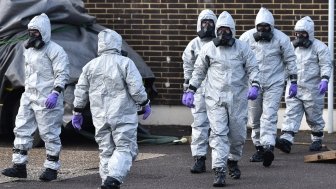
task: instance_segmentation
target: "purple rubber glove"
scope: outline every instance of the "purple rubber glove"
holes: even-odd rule
[[[322,80],[319,84],[319,90],[320,94],[325,94],[328,88],[328,81]]]
[[[145,120],[150,116],[151,112],[151,108],[149,103],[147,103],[144,107],[143,121],[144,120]]]
[[[77,130],[81,130],[81,126],[83,122],[83,117],[81,113],[75,113],[72,118],[72,122],[73,128]]]
[[[57,101],[59,94],[57,92],[53,92],[49,94],[45,103],[45,105],[48,109],[52,109],[56,107]]]
[[[248,91],[248,98],[249,100],[253,100],[257,99],[258,95],[258,92],[259,88],[255,86],[252,86]]]
[[[193,103],[194,103],[194,93],[189,91],[189,92],[186,93],[186,104],[185,105],[190,108],[194,108],[195,107]]]
[[[185,105],[186,105],[186,102],[187,92],[184,92],[182,98],[182,104]]]
[[[297,84],[293,83],[291,83],[289,90],[289,98],[295,97],[297,93]]]

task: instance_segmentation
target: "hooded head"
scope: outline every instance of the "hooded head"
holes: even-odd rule
[[[295,40],[292,41],[292,43],[295,48],[300,47],[307,48],[311,45],[314,38],[314,23],[310,17],[306,16],[298,21],[295,26],[294,31],[295,29]]]
[[[273,37],[274,23],[274,19],[272,14],[270,11],[263,7],[261,7],[256,17],[255,23],[255,27],[257,31],[253,34],[253,36],[256,42],[261,41],[259,40],[269,42],[271,41]]]
[[[306,16],[302,18],[298,21],[297,22],[294,29],[296,31],[303,31],[307,32],[309,36],[309,40],[313,40],[314,38],[314,23],[312,19],[308,16]]]
[[[202,37],[206,35],[209,37],[215,37],[214,35],[215,31],[214,33],[215,28],[214,27],[217,21],[217,18],[216,15],[213,13],[214,12],[208,9],[205,9],[199,14],[197,22],[197,32],[200,38],[204,38]],[[204,20],[212,20],[214,24],[213,29],[214,30],[210,31],[208,30],[212,28],[209,26],[206,28],[202,28],[202,21]]]
[[[225,11],[221,13],[218,18],[215,29],[216,33],[216,37],[217,35],[217,30],[221,27],[229,27],[232,33],[232,37],[235,37],[236,32],[235,27],[235,23],[231,15],[226,11]]]
[[[43,13],[40,15],[36,16],[29,22],[28,27],[28,32],[29,38],[25,44],[26,45],[24,45],[26,49],[30,48],[41,49],[44,45],[50,41],[51,34],[51,30],[50,21],[47,15]]]
[[[274,29],[274,18],[271,12],[267,9],[263,7],[261,7],[256,17],[255,24],[256,29],[257,29],[257,25],[263,23],[269,24],[271,27],[271,31],[275,30]]]
[[[51,26],[50,21],[48,17],[45,13],[41,13],[43,14],[36,16],[29,22],[28,26],[28,30],[38,30],[41,35],[42,39],[44,43],[48,43],[50,41],[51,35]]]
[[[221,13],[218,18],[215,29],[216,33],[216,37],[213,41],[216,47],[221,46],[231,46],[233,45],[235,41],[234,37],[236,32],[235,27],[235,23],[231,15],[226,11],[225,11]]]
[[[98,35],[98,55],[101,55],[103,52],[111,50],[117,52],[117,53],[121,53],[122,41],[122,37],[116,32],[110,29],[103,29]]]

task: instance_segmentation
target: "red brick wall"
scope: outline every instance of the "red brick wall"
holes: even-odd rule
[[[254,27],[254,21],[257,13],[262,5],[269,9],[274,15],[276,28],[280,29],[288,35],[292,36],[294,26],[297,20],[306,15],[311,16],[315,23],[315,36],[319,39],[326,43],[328,42],[328,0],[284,0],[280,1],[270,0],[84,0],[85,6],[90,15],[96,16],[97,22],[120,33],[123,37],[144,59],[151,68],[156,77],[156,85],[159,95],[154,103],[157,104],[180,105],[180,99],[182,91],[183,73],[181,56],[184,49],[190,40],[196,36],[196,24],[198,15],[203,9],[208,8],[214,11],[217,16],[223,11],[226,10],[232,15],[236,22],[237,38],[245,31]],[[169,88],[165,85],[169,83]]]

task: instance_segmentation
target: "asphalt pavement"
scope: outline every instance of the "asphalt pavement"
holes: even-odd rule
[[[235,180],[227,176],[225,188],[248,189],[284,189],[319,188],[328,189],[332,189],[336,188],[336,161],[332,161],[315,163],[304,163],[303,159],[305,155],[317,154],[314,152],[309,152],[310,133],[306,131],[301,131],[296,137],[296,144],[292,146],[292,151],[289,155],[275,149],[275,159],[269,168],[262,167],[262,163],[253,163],[249,162],[249,157],[253,154],[255,150],[249,136],[245,144],[243,157],[239,163],[242,174],[241,179]],[[191,174],[189,170],[193,162],[191,155],[189,144],[172,145],[174,144],[139,144],[140,158],[135,161],[127,178],[121,186],[122,189],[204,189],[213,188],[212,185],[214,174],[211,168],[211,157],[210,152],[207,156],[207,172],[200,174]],[[98,172],[98,153],[96,144],[92,141],[87,140],[80,137],[74,141],[74,137],[70,135],[70,139],[62,139],[63,143],[63,154],[69,154],[62,156],[63,166],[60,172],[63,174],[58,180],[47,183],[38,181],[34,176],[27,179],[13,179],[0,183],[0,188],[31,189],[42,188],[51,189],[75,189],[98,188],[101,181]],[[182,128],[169,127],[171,128],[150,129],[151,134],[172,135],[179,137],[190,133],[190,128]],[[10,155],[11,142],[2,138],[0,142],[1,157],[0,168],[10,166]],[[329,134],[325,133],[324,147],[322,152],[332,149],[336,149],[336,134]],[[42,154],[40,159],[36,157],[30,161],[31,166],[28,169],[28,174],[34,171],[39,164],[37,162],[44,157],[43,148],[32,151],[35,155]],[[74,164],[76,165],[74,170],[73,176],[67,177],[63,175],[72,174],[70,167]],[[5,177],[0,176],[0,181]]]

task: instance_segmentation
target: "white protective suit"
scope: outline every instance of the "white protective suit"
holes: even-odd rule
[[[191,126],[192,128],[192,137],[191,148],[192,156],[205,156],[207,153],[208,144],[209,124],[208,118],[206,113],[206,109],[204,93],[204,82],[197,90],[194,97],[194,103],[195,107],[190,109],[192,113],[194,120]],[[184,79],[189,81],[192,76],[192,73],[194,69],[194,65],[197,58],[203,45],[209,42],[213,42],[211,38],[205,38],[201,39],[200,37],[196,37],[191,41],[190,41],[183,53],[182,57],[183,63],[184,75]],[[214,24],[216,24],[217,18],[213,11],[207,9],[202,11],[198,17],[197,24],[197,32],[201,31],[201,21],[205,19],[210,19],[214,21]]]
[[[59,94],[56,107],[52,109],[47,109],[45,103],[49,94],[57,87],[63,88],[69,79],[69,65],[68,56],[61,46],[50,40],[51,36],[51,28],[50,21],[47,15],[43,13],[42,14],[33,18],[28,25],[28,29],[37,29],[40,33],[45,44],[41,49],[36,49],[32,47],[24,51],[25,63],[25,91],[22,95],[18,112],[16,119],[14,131],[15,136],[14,145],[14,149],[24,150],[26,151],[32,148],[33,137],[32,136],[37,128],[42,139],[45,142],[46,154],[50,156],[56,156],[58,160],[61,149],[61,145],[60,136],[64,109],[63,106],[63,92]],[[28,160],[28,156],[17,153],[13,153],[13,163],[18,164],[25,164]],[[60,164],[59,160],[55,161],[50,161],[49,158],[44,162],[44,167],[56,170],[60,169]]]
[[[105,29],[98,34],[98,57],[92,60],[84,66],[74,93],[75,95],[74,108],[84,108],[89,100],[92,117],[95,128],[95,139],[99,146],[100,156],[100,175],[103,183],[107,176],[115,178],[121,183],[129,171],[133,161],[136,157],[138,152],[137,139],[137,130],[138,122],[137,107],[136,103],[141,104],[147,101],[147,95],[142,82],[142,78],[133,61],[130,59],[121,55],[122,37],[117,33],[109,29]]]
[[[277,128],[277,120],[278,122],[277,114],[284,88],[286,71],[287,71],[289,75],[297,75],[297,70],[295,61],[296,57],[290,39],[287,35],[277,29],[274,28],[274,19],[271,12],[262,7],[257,14],[255,22],[255,28],[254,28],[243,33],[240,39],[249,43],[249,44],[256,56],[260,72],[260,82],[261,88],[257,99],[253,101],[249,101],[248,119],[248,126],[252,127],[252,139],[255,146],[274,146]],[[257,24],[264,23],[270,24],[273,36],[270,42],[264,41],[263,40],[256,42],[253,35],[257,30]]]
[[[243,146],[245,142],[246,136],[247,110],[248,101],[247,97],[248,87],[252,82],[259,83],[259,72],[254,53],[246,43],[236,39],[232,47],[228,46],[220,46],[216,47],[213,42],[208,43],[204,45],[196,61],[190,84],[196,88],[200,87],[202,82],[206,77],[205,86],[205,97],[206,107],[211,129],[209,140],[210,147],[212,148],[212,168],[225,167],[228,158],[233,161],[237,161],[241,159]],[[228,12],[224,11],[219,16],[216,24],[215,31],[220,27],[224,26],[230,28],[234,37],[236,32],[234,20]]]
[[[305,112],[307,122],[311,129],[312,133],[312,141],[321,140],[323,136],[317,136],[313,133],[322,133],[325,125],[322,115],[324,106],[324,94],[319,94],[319,84],[324,76],[325,77],[330,78],[332,67],[332,59],[328,47],[322,42],[314,37],[314,22],[310,17],[306,16],[297,22],[295,26],[295,31],[306,31],[309,36],[309,40],[313,42],[308,48],[302,47],[298,47],[294,50],[297,57],[298,75],[297,86],[298,84],[298,92],[295,98],[286,98],[286,109],[284,121],[282,125],[282,131],[290,131],[296,133],[299,131],[303,115]],[[295,138],[291,134],[285,133],[279,138],[283,138],[293,143]],[[287,92],[290,85],[287,85]]]

